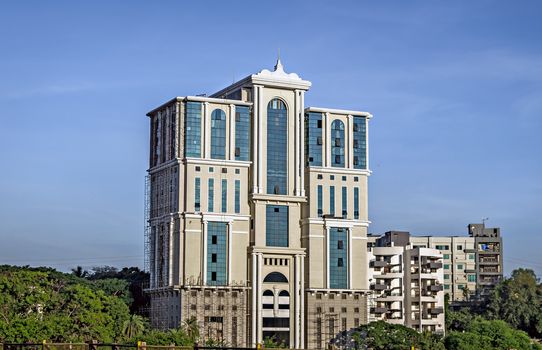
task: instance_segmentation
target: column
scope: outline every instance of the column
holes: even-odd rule
[[[258,165],[260,161],[258,157],[259,138],[258,133],[258,124],[259,106],[257,102],[258,100],[258,91],[257,86],[253,86],[253,112],[252,125],[253,129],[252,136],[252,142],[253,160],[252,167],[253,193],[258,193]]]
[[[203,144],[204,156],[202,157],[207,158],[207,159],[211,157],[210,142],[211,144],[211,136],[210,119],[209,102],[205,102],[203,103],[204,107],[204,127],[202,130],[204,133],[204,140]]]
[[[304,172],[305,166],[304,155],[305,157],[304,150],[305,131],[304,124],[304,91],[300,91],[300,125],[301,123],[300,132],[301,147],[300,156],[300,180],[301,196],[305,196],[305,183]],[[303,341],[301,345],[303,346]]]
[[[173,239],[174,225],[174,221],[171,217],[170,220],[168,227],[168,281],[168,286],[174,285],[173,284],[173,254],[174,248]]]
[[[262,113],[261,109],[263,109],[261,92],[262,86],[258,86],[258,98],[257,102],[259,106],[258,122],[259,124],[259,134],[258,141],[261,146],[263,141],[263,120]],[[263,147],[259,147],[258,148],[258,160],[259,158],[258,165],[258,187],[259,193],[263,193],[263,187],[264,189],[263,180],[262,166],[263,160]]]
[[[293,130],[294,138],[294,195],[297,196],[299,195],[298,180],[298,154],[299,154],[298,150],[299,140],[298,135],[299,131],[298,120],[299,100],[298,95],[298,90],[294,90],[294,107],[293,111],[294,121],[294,132]]]
[[[159,253],[159,243],[158,245],[159,239],[159,228],[155,225],[153,229],[154,251],[154,282],[153,280],[154,287],[158,287],[159,275],[158,277],[159,266],[158,268],[159,263],[158,259]]]
[[[366,134],[366,170],[369,170],[369,131],[368,124],[369,118],[367,117],[365,118]]]
[[[257,341],[258,343],[262,343],[262,329],[263,323],[262,325],[263,320],[261,316],[262,304],[262,300],[261,296],[262,292],[262,279],[263,281],[262,275],[263,255],[262,253],[258,253],[258,263],[257,261],[258,269],[258,277],[257,282],[258,286],[257,291],[257,304],[258,312],[257,325],[258,323],[257,332]]]
[[[295,255],[294,273],[295,275],[294,282],[295,280],[294,289],[294,303],[295,307],[294,328],[294,348],[299,350],[300,346],[299,342],[300,334],[300,287],[299,289],[301,279],[300,276],[300,255]]]
[[[251,320],[252,324],[252,346],[256,348],[257,340],[257,326],[258,322],[257,321],[259,316],[257,299],[258,293],[257,289],[258,281],[257,283],[258,278],[257,273],[257,254],[252,252],[252,280],[251,284],[252,290],[252,308],[251,312],[252,318]]]
[[[228,285],[231,285],[231,281],[232,281],[231,277],[232,265],[232,239],[233,225],[233,221],[229,221],[228,224],[228,238],[227,245],[228,249],[227,256],[228,254],[227,267],[227,279]]]
[[[352,258],[353,260],[352,253],[352,227],[347,228],[348,236],[348,287],[349,289],[353,289],[352,282],[353,278],[352,273]]]
[[[202,274],[201,285],[206,285],[207,271],[207,244],[208,224],[207,220],[202,221],[203,225],[202,246]]]
[[[230,104],[229,107],[230,118],[229,119],[229,141],[227,144],[227,148],[229,151],[229,159],[231,160],[235,160],[235,146],[236,148],[235,139],[235,122],[236,118],[235,115],[236,111],[235,106],[234,104]]]
[[[324,113],[324,127],[325,125],[323,139],[324,139],[323,152],[323,156],[325,153],[325,167],[330,167],[331,165],[331,149],[330,144],[333,144],[333,140],[331,140],[330,136],[330,117],[329,112],[325,112],[327,113]]]
[[[300,301],[301,309],[300,316],[301,320],[300,325],[300,348],[305,348],[305,324],[304,313],[305,309],[304,296],[304,262],[304,257],[302,254],[300,257],[301,262],[300,263],[301,274],[300,297]]]
[[[348,168],[353,168],[353,116],[348,114],[347,119],[347,127],[345,131],[345,136],[347,137],[347,141],[345,149],[346,156],[347,161],[345,165]]]
[[[329,226],[326,225],[325,230],[326,228],[326,257],[325,255],[326,261],[326,288],[329,289],[330,287],[330,261],[329,257],[330,253],[330,230]]]

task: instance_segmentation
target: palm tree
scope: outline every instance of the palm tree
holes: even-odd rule
[[[184,321],[182,327],[184,331],[187,335],[192,341],[196,341],[199,336],[199,328],[198,324],[197,319],[194,315]]]
[[[136,315],[130,315],[130,318],[126,320],[123,324],[123,335],[127,338],[125,339],[130,339],[138,336],[144,332],[145,326],[145,320],[142,316]]]
[[[78,267],[71,269],[73,275],[74,275],[77,277],[84,278],[88,277],[89,274],[87,270],[82,270],[84,269],[80,266],[76,266]]]

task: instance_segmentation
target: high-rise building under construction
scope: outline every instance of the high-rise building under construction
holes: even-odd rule
[[[286,73],[279,59],[273,70],[263,70],[234,83],[209,97],[197,96],[176,97],[148,113],[150,120],[150,152],[146,199],[146,268],[150,271],[151,321],[155,327],[172,328],[189,318],[196,317],[202,338],[212,338],[233,346],[251,346],[269,337],[296,348],[321,348],[339,332],[369,321],[367,245],[368,216],[367,184],[370,173],[368,155],[368,123],[372,115],[366,112],[305,106],[305,94],[312,84],[293,73]]]

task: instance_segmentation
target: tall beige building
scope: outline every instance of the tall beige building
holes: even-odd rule
[[[196,317],[204,339],[213,338],[234,346],[252,346],[270,336],[294,348],[321,348],[339,332],[368,321],[367,204],[368,156],[368,124],[371,114],[361,111],[305,107],[305,94],[312,84],[293,73],[286,73],[279,59],[273,71],[265,70],[247,77],[208,97],[192,96],[174,98],[148,113],[150,120],[150,159],[147,191],[146,266],[151,274],[151,322],[156,327],[171,328],[190,317]]]

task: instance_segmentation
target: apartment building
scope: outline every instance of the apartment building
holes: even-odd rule
[[[410,236],[408,232],[389,231],[380,237],[374,236],[369,236],[368,243],[370,271],[369,275],[370,287],[373,292],[370,302],[370,320],[384,320],[389,323],[400,324],[413,328],[419,331],[429,331],[443,333],[445,329],[444,314],[443,270],[442,255],[438,250],[429,248],[413,247],[410,242]]]
[[[196,317],[203,339],[214,338],[232,346],[253,346],[270,336],[294,348],[322,348],[337,333],[368,321],[368,282],[367,231],[369,223],[367,205],[367,179],[370,174],[368,158],[368,123],[372,115],[366,112],[304,106],[305,94],[312,84],[293,73],[286,73],[279,59],[272,72],[265,69],[236,82],[211,96],[193,96],[177,97],[149,112],[150,128],[150,151],[146,199],[146,267],[150,272],[151,322],[154,327],[174,328],[189,317]]]
[[[443,283],[444,293],[449,295],[451,301],[463,301],[478,296],[485,296],[503,277],[502,239],[499,228],[486,228],[484,224],[468,224],[468,236],[415,236],[408,233],[397,235],[387,233],[382,236],[369,236],[368,247],[374,246],[379,238],[382,245],[387,246],[393,244],[410,245],[414,248],[429,248],[438,250],[442,254],[443,270]]]

